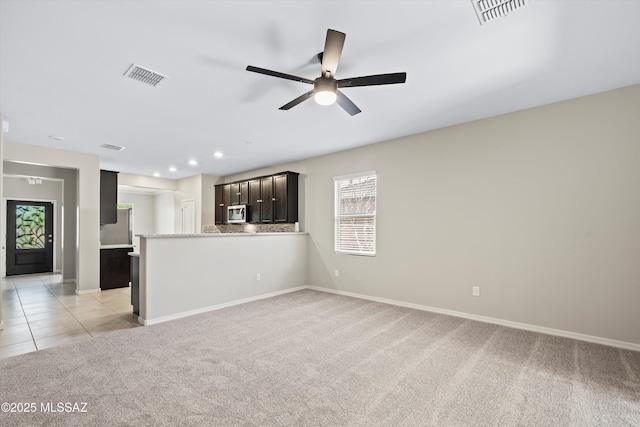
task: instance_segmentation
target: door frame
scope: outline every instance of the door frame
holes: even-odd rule
[[[6,240],[7,234],[7,227],[6,220],[8,212],[8,200],[17,200],[29,202],[41,202],[52,203],[53,207],[53,217],[54,215],[53,228],[54,243],[53,248],[53,273],[62,273],[56,269],[57,263],[57,246],[56,242],[59,237],[59,231],[57,225],[57,201],[48,199],[40,199],[17,197],[3,197],[2,203],[2,207],[4,215],[4,219],[0,227],[2,236],[1,238],[1,242],[4,254],[1,261],[1,269],[0,273],[1,277],[6,277],[7,244]],[[62,217],[62,223],[64,227],[64,220]],[[64,268],[64,263],[61,264]]]

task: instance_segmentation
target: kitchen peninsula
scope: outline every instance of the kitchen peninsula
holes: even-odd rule
[[[139,262],[139,322],[145,325],[157,323],[296,290],[305,286],[307,279],[307,233],[295,232],[261,233],[214,233],[194,234],[140,235]]]

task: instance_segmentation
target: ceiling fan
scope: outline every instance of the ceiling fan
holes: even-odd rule
[[[356,115],[362,111],[338,88],[365,86],[382,85],[405,83],[407,77],[405,72],[356,77],[336,80],[335,75],[340,59],[346,34],[328,28],[326,37],[324,51],[318,54],[322,69],[322,75],[314,80],[248,65],[245,70],[276,77],[314,85],[313,89],[309,91],[281,107],[280,110],[288,110],[313,96],[318,104],[325,105],[330,105],[336,102],[351,116]]]

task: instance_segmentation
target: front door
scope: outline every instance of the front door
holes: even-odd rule
[[[40,202],[7,200],[7,247],[6,276],[14,275],[47,272],[53,272],[53,204],[49,202]]]

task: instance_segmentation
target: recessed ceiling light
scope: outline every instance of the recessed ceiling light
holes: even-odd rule
[[[160,177],[160,173],[156,172],[154,172],[153,175],[155,177]]]
[[[177,170],[176,168],[172,166],[172,167],[169,168],[169,171],[172,172],[176,172]]]
[[[217,151],[213,153],[215,155],[213,156],[217,158],[221,158],[223,157],[223,153],[219,151]]]
[[[48,137],[53,140],[60,141],[64,141],[65,139],[65,138],[61,136],[57,136],[51,135]]]
[[[188,163],[191,166],[195,166],[199,163],[195,160],[189,160]]]

